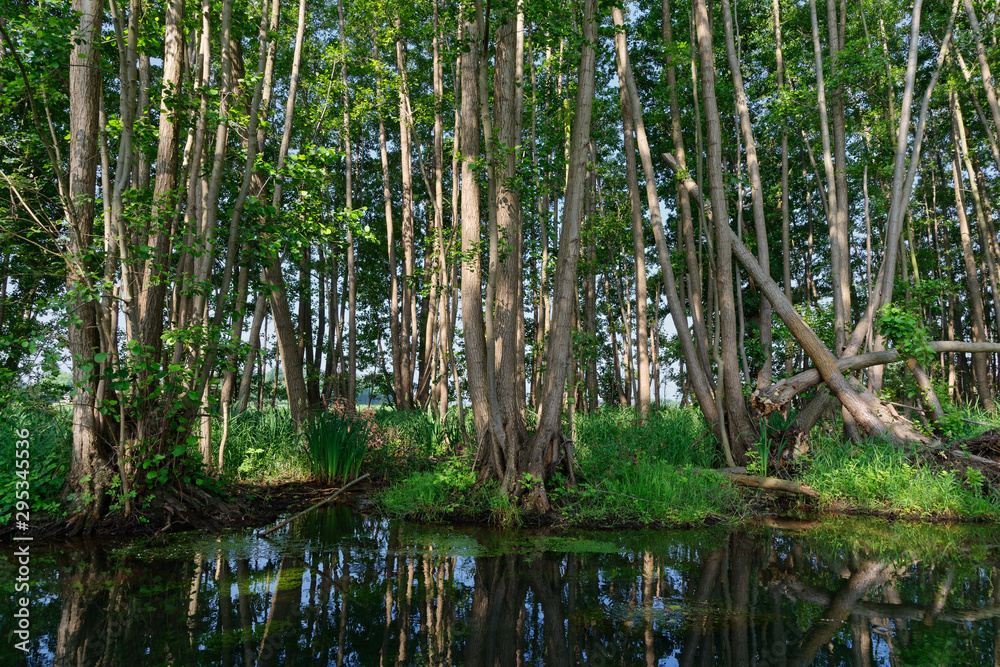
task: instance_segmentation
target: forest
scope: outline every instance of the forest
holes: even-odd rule
[[[1000,369],[1000,0],[297,0],[0,0],[0,608],[0,665],[484,665],[657,664],[804,665],[995,664],[1000,653],[1000,415],[997,410]]]
[[[991,0],[662,0],[657,3],[470,1],[281,3],[277,0],[4,0],[0,20],[0,238],[0,374],[7,434],[55,428],[59,451],[36,454],[31,474],[70,533],[94,533],[109,523],[203,525],[204,517],[246,511],[225,486],[282,439],[306,459],[319,481],[333,482],[374,466],[409,472],[440,464],[492,510],[548,517],[570,500],[601,494],[594,476],[631,457],[654,479],[689,480],[717,468],[740,484],[790,484],[836,452],[875,452],[941,466],[935,452],[963,465],[950,473],[981,496],[983,515],[997,517],[999,467],[995,393],[1000,347],[1000,244],[994,205],[1000,198],[1000,108],[996,88],[998,4]],[[380,431],[407,434],[410,459],[371,444]],[[265,419],[284,436],[246,435]],[[681,458],[656,459],[669,444]]]

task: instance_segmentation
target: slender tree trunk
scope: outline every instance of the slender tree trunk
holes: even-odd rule
[[[379,118],[379,135],[386,228],[386,236],[389,276],[389,304],[390,346],[392,357],[394,395],[397,408],[407,408],[405,401],[403,363],[401,340],[399,302],[398,270],[396,254],[390,183],[390,170],[388,158],[386,133],[384,119],[380,113]],[[381,101],[381,78],[376,81],[378,99]],[[377,39],[373,56],[377,61]]]
[[[983,83],[997,136],[1000,137],[1000,108],[988,60],[982,38],[981,28],[971,0],[963,0],[965,8],[976,43],[976,50],[982,76]]]
[[[533,482],[526,501],[527,506],[540,511],[548,510],[549,504],[544,483],[563,446],[561,405],[567,366],[571,353],[571,324],[577,290],[576,277],[580,246],[580,232],[584,209],[587,160],[595,84],[596,0],[584,0],[583,38],[578,73],[576,105],[570,141],[570,158],[553,302],[552,324],[547,352],[542,401],[542,414],[535,434],[522,451],[519,469],[531,475]]]
[[[781,193],[780,206],[782,217],[782,269],[784,294],[794,304],[793,292],[791,284],[790,251],[790,222],[788,132],[787,127],[783,126],[781,140]],[[784,61],[782,43],[780,0],[773,0],[773,20],[775,31],[775,40],[776,72],[779,95],[784,91]],[[791,374],[793,370],[793,363],[791,350],[786,347],[785,354],[785,374]]]
[[[725,34],[726,48],[736,96],[736,103],[747,159],[747,165],[751,187],[751,200],[756,234],[758,261],[768,273],[770,265],[764,205],[764,197],[755,140],[749,114],[748,103],[733,35],[733,21],[729,0],[722,0],[723,19]],[[766,386],[772,382],[772,333],[770,303],[761,298],[759,315],[760,319],[760,342],[765,359],[756,379],[757,388]]]
[[[401,398],[400,407],[407,410],[413,407],[413,384],[415,363],[414,350],[417,340],[413,333],[418,326],[416,314],[416,303],[415,246],[413,208],[412,161],[410,130],[412,123],[409,108],[409,95],[406,83],[406,67],[402,36],[396,35],[396,55],[400,78],[399,102],[400,118],[400,140],[402,203],[402,241],[404,253],[400,335],[400,355],[402,394],[396,397]],[[401,24],[398,18],[396,24],[397,33],[401,31]]]
[[[269,288],[269,298],[281,355],[292,420],[298,425],[302,424],[308,416],[309,408],[301,357],[299,353],[295,330],[288,305],[287,292],[281,266],[281,254],[278,250],[264,269],[264,278]],[[285,123],[277,163],[277,171],[282,171],[288,152],[291,138],[295,99],[297,92],[306,18],[306,0],[300,0],[296,36],[285,116]],[[280,177],[275,180],[271,206],[280,210],[284,183]]]
[[[721,126],[715,92],[714,53],[711,25],[704,0],[694,0],[698,42],[701,64],[701,83],[707,130],[707,156],[709,183],[715,229],[716,281],[717,286],[721,352],[724,369],[721,385],[724,391],[728,431],[734,458],[738,464],[744,461],[747,447],[757,439],[743,400],[738,362],[735,315],[735,305],[733,297],[732,245],[728,210],[723,183]]]
[[[694,338],[698,354],[697,359],[691,361],[700,362],[703,374],[708,375],[710,367],[708,352],[709,345],[703,305],[702,275],[698,262],[695,243],[694,222],[688,192],[678,185],[676,189],[679,221],[683,239],[687,272],[688,295],[694,331]],[[687,169],[686,154],[682,131],[681,109],[678,101],[676,69],[673,60],[672,52],[674,47],[670,14],[670,0],[662,0],[661,7],[662,30],[666,54],[666,77],[670,95],[671,134],[677,160],[682,171]],[[696,112],[696,119],[700,117]]]
[[[650,393],[649,356],[647,334],[647,292],[645,258],[645,243],[642,218],[642,212],[637,173],[632,107],[625,84],[626,78],[623,58],[616,58],[622,109],[622,119],[626,164],[626,176],[631,217],[631,226],[635,264],[636,313],[637,321],[637,357],[639,369],[638,390],[636,405],[640,421],[646,419],[649,413]]]
[[[70,136],[68,210],[69,233],[68,250],[78,271],[71,270],[67,276],[67,293],[73,295],[85,294],[90,275],[80,275],[90,270],[83,253],[92,245],[97,160],[99,153],[98,109],[101,89],[99,39],[103,5],[95,0],[73,0],[72,9],[79,14],[79,26],[72,36],[71,59],[79,65],[69,69]],[[83,369],[88,363],[93,367],[95,353],[100,352],[96,304],[92,297],[77,296],[70,306],[72,315],[68,329],[68,347],[73,359],[73,444],[69,483],[81,499],[85,493],[94,499],[89,507],[81,503],[78,510],[80,528],[90,528],[106,508],[106,495],[110,480],[110,472],[105,466],[107,452],[103,444],[96,413],[94,374]]]
[[[956,206],[968,287],[968,297],[971,314],[973,339],[976,342],[986,342],[986,336],[982,296],[972,244],[970,229],[967,217],[964,198],[964,186],[960,164],[961,147],[957,116],[953,115],[952,122],[952,137],[954,149],[952,164],[953,179],[955,188]],[[989,380],[988,357],[983,354],[973,354],[973,367],[979,399],[983,408],[989,410],[995,409]],[[953,114],[957,113],[956,95],[953,91],[950,95],[950,100]]]
[[[347,240],[348,316],[350,320],[348,333],[347,401],[348,410],[354,410],[356,401],[357,371],[357,283],[355,271],[355,260],[353,231],[348,223]],[[347,80],[347,53],[346,30],[342,0],[338,0],[338,11],[340,42],[343,53],[340,70],[341,83],[343,87],[342,103],[343,107],[343,122],[342,139],[345,155],[345,208],[350,212],[354,207],[353,198],[352,175],[353,166],[350,136],[350,111]]]

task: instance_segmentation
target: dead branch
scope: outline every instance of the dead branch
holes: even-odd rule
[[[717,470],[718,473],[725,476],[736,483],[745,486],[789,493],[804,495],[818,499],[820,495],[814,489],[798,481],[735,473],[728,470]]]

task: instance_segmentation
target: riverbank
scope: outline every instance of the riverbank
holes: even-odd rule
[[[740,525],[756,517],[864,514],[894,519],[993,522],[1000,520],[1000,422],[992,415],[971,413],[955,417],[951,445],[943,450],[905,451],[884,442],[844,443],[835,424],[822,425],[811,433],[809,452],[791,463],[770,437],[762,440],[745,472],[753,476],[795,481],[811,490],[810,496],[750,488],[731,475],[720,474],[718,449],[696,410],[667,407],[656,409],[639,425],[632,410],[606,407],[596,414],[576,416],[575,484],[557,474],[548,487],[552,510],[543,515],[527,515],[494,486],[476,484],[474,450],[464,444],[462,426],[453,415],[442,423],[424,412],[400,412],[389,409],[365,410],[347,417],[366,426],[367,443],[359,474],[368,473],[372,480],[337,502],[350,502],[382,515],[420,522],[478,523],[506,527],[545,525],[588,528],[685,527],[717,524]],[[105,534],[154,534],[193,528],[213,531],[236,526],[262,526],[329,496],[342,481],[316,484],[310,455],[283,409],[237,414],[230,423],[222,470],[201,470],[195,482],[217,496],[228,511],[201,518],[168,516],[137,501],[128,520],[113,498],[107,521],[96,530]],[[39,536],[64,532],[68,500],[61,487],[70,455],[69,424],[58,408],[16,405],[4,407],[0,424],[0,457],[13,460],[11,433],[31,432],[32,467],[26,476],[31,490],[31,525]],[[12,475],[0,483],[0,536],[13,530],[19,477]],[[213,452],[221,445],[221,423],[213,429]],[[769,435],[784,425],[772,422]]]

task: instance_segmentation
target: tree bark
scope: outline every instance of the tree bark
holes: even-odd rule
[[[972,322],[972,331],[975,342],[986,342],[986,336],[982,296],[971,239],[971,234],[966,212],[964,196],[964,187],[960,163],[961,150],[959,133],[957,128],[958,118],[953,115],[951,128],[953,144],[952,172],[955,190],[956,206],[968,288],[968,296]],[[991,411],[994,407],[989,377],[988,358],[982,354],[973,354],[973,366],[978,394],[983,408]],[[950,100],[953,114],[957,112],[956,103],[956,94],[951,91]]]
[[[77,515],[79,528],[90,528],[107,506],[106,495],[111,478],[106,462],[108,453],[102,440],[95,404],[96,374],[84,369],[94,367],[94,355],[101,350],[98,329],[96,303],[92,296],[84,296],[89,279],[89,264],[83,256],[93,241],[94,202],[99,144],[98,109],[101,86],[99,37],[102,17],[102,4],[96,0],[73,0],[72,10],[79,13],[79,24],[71,38],[71,60],[77,65],[69,70],[70,147],[68,173],[68,251],[74,259],[70,267],[79,267],[78,272],[72,270],[67,273],[67,293],[71,295],[68,346],[73,362],[74,391],[72,400],[73,436],[71,467],[68,480],[78,499]],[[88,506],[85,496],[92,498]]]
[[[720,385],[724,392],[728,432],[734,459],[738,464],[744,462],[747,448],[757,437],[743,401],[737,347],[732,264],[732,238],[722,170],[722,145],[721,124],[716,98],[712,29],[705,0],[694,0],[698,44],[700,57],[701,91],[706,121],[707,139],[707,166],[715,232],[716,286],[717,291],[720,332],[721,355],[724,367]]]
[[[648,417],[650,400],[650,388],[647,310],[647,292],[645,258],[645,244],[640,196],[637,173],[632,105],[627,92],[624,57],[616,57],[620,92],[625,155],[626,159],[626,176],[629,199],[635,270],[638,383],[636,406],[640,421]]]
[[[596,0],[584,0],[583,38],[578,69],[576,106],[570,140],[569,165],[553,302],[552,324],[547,352],[542,401],[542,415],[536,432],[521,453],[519,469],[531,475],[532,482],[524,504],[541,512],[550,508],[544,482],[562,450],[562,397],[568,361],[571,354],[571,325],[577,291],[577,264],[580,252],[580,232],[584,209],[584,191],[595,84]]]
[[[766,224],[764,209],[764,196],[755,140],[749,114],[748,103],[733,35],[733,20],[729,0],[722,0],[722,6],[726,48],[736,96],[736,105],[745,148],[751,188],[752,206],[757,244],[758,260],[762,268],[769,273],[770,264]],[[758,374],[756,382],[758,388],[769,385],[772,380],[772,332],[770,303],[763,299],[760,302],[760,342],[764,356],[763,364]],[[787,181],[787,161],[784,174]]]

